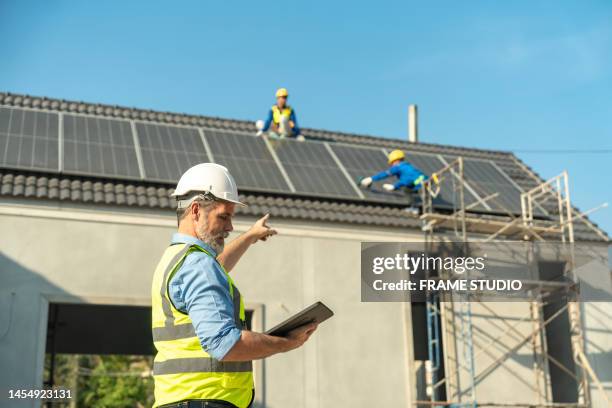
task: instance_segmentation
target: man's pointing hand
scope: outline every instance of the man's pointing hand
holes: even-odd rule
[[[277,234],[277,231],[266,224],[271,214],[267,214],[261,218],[252,226],[248,232],[252,239],[252,243],[255,243],[260,240],[266,241],[268,237],[272,236]]]

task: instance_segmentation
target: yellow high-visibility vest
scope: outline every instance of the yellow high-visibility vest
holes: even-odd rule
[[[287,116],[285,117],[289,118],[292,112],[292,108],[288,105],[286,105],[281,111],[277,105],[273,105],[271,109],[272,109],[273,115],[273,121],[277,126],[280,122],[282,116]]]
[[[155,271],[152,286],[152,329],[154,342],[157,352],[154,361],[153,373],[155,385],[155,407],[166,404],[191,399],[206,399],[227,401],[241,408],[246,408],[252,400],[254,386],[251,361],[241,362],[223,362],[213,358],[203,350],[189,315],[175,308],[170,298],[168,290],[169,281],[182,264],[188,254],[193,251],[201,251],[212,257],[212,255],[200,246],[188,244],[174,244],[167,248]],[[233,300],[234,308],[234,318],[238,327],[242,329],[246,328],[244,304],[240,292],[227,272],[223,269],[226,274],[229,285],[228,289]]]

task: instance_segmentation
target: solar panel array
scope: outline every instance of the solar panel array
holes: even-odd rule
[[[455,203],[459,203],[459,198],[455,187],[458,185],[458,180],[452,173],[448,174],[440,180],[440,192],[434,201],[434,205],[447,208],[453,208]],[[443,168],[446,164],[440,159],[438,155],[428,154],[420,154],[412,152],[406,152],[406,160],[413,165],[429,176]],[[467,192],[464,195],[466,203],[474,201],[476,199]]]
[[[403,192],[390,193],[383,191],[381,182],[375,183],[371,189],[360,189],[357,184],[360,178],[370,176],[385,169],[387,165],[386,152],[380,148],[313,141],[302,142],[291,139],[269,140],[242,132],[225,131],[183,126],[176,126],[75,114],[64,114],[0,106],[0,166],[7,167],[109,177],[114,177],[175,183],[183,172],[197,163],[212,161],[226,166],[234,176],[240,189],[246,190],[331,198],[405,204],[409,201]],[[492,162],[487,160],[465,159],[464,174],[466,180],[465,201],[473,210],[520,213],[520,188]],[[456,157],[413,152],[406,152],[406,160],[429,175],[442,168]],[[458,180],[450,173],[442,180],[441,193],[433,204],[442,207],[453,207],[458,198],[453,190]],[[482,198],[497,192],[497,200],[482,204]]]
[[[264,191],[286,192],[290,191],[288,184],[267,146],[263,138],[255,137],[245,134],[206,130],[205,137],[215,162],[228,168],[241,188]]]
[[[292,181],[297,193],[301,193],[332,197],[359,199],[356,188],[346,176],[335,161],[324,143],[316,142],[302,142],[289,139],[275,140],[273,146],[280,161]]]
[[[70,115],[64,115],[63,119],[64,157],[63,170],[67,172],[114,177],[140,178],[140,172],[130,122],[126,121],[84,116]]]
[[[135,126],[138,137],[143,166],[144,177],[151,180],[171,182],[177,181],[184,172],[195,164],[210,161],[205,149],[200,133],[197,129],[144,123],[136,123]]]
[[[331,148],[343,165],[356,185],[361,178],[373,175],[386,168],[387,164],[387,158],[382,149],[338,144],[330,144]],[[364,189],[361,193],[367,198],[375,201],[382,200],[395,203],[405,203],[408,201],[406,195],[400,192],[394,193],[385,192],[382,188],[384,181],[374,182],[370,189]]]
[[[464,159],[464,177],[466,181],[480,197],[485,198],[498,192],[497,196],[485,201],[492,212],[521,214],[520,196],[522,192],[519,187],[496,166],[490,161],[474,159]],[[447,160],[451,161],[456,159],[456,157],[447,157]],[[482,205],[477,208],[482,210]]]
[[[383,149],[337,144],[332,144],[332,148],[352,177],[357,180],[361,177],[375,174],[388,167],[386,154]],[[459,182],[458,177],[450,173],[440,180],[440,193],[434,200],[434,206],[451,209],[459,199],[457,189]],[[429,176],[438,171],[447,164],[439,155],[434,154],[410,152],[408,151],[404,153],[408,162]],[[392,183],[396,180],[392,178],[372,184],[372,189],[363,192],[369,200],[402,203],[407,201],[404,192],[393,193],[383,192],[382,183]],[[479,196],[467,189],[464,193],[465,204],[469,205],[479,201]],[[482,205],[474,205],[475,209],[483,210]]]
[[[59,114],[0,107],[0,166],[13,167],[35,170],[46,170],[57,171],[59,167],[58,138],[59,131],[58,122]]]

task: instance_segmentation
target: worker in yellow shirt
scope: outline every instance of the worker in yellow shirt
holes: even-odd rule
[[[276,91],[276,104],[272,106],[265,121],[259,120],[255,123],[258,130],[258,136],[266,132],[270,131],[270,135],[275,138],[294,138],[303,142],[304,138],[301,134],[297,121],[295,111],[291,106],[287,104],[288,92],[286,88],[281,88]]]

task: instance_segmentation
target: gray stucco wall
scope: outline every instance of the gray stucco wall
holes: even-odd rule
[[[280,234],[268,242],[254,245],[232,273],[246,299],[247,305],[263,306],[263,315],[256,318],[268,328],[317,300],[323,300],[337,315],[321,327],[305,347],[286,354],[274,356],[265,361],[263,391],[267,407],[387,406],[392,407],[408,406],[410,390],[403,308],[400,304],[360,304],[359,250],[361,238],[392,240],[406,239],[406,234],[392,234],[374,229],[358,231],[350,228],[330,228],[323,225],[277,224]],[[109,304],[148,305],[152,273],[175,228],[175,219],[167,214],[143,213],[114,214],[110,212],[69,208],[4,206],[0,216],[0,265],[2,284],[0,290],[0,335],[6,326],[9,332],[0,340],[0,389],[41,387],[47,316],[48,301],[71,301]],[[238,219],[235,226],[238,233],[255,221]]]
[[[271,220],[281,233],[268,242],[253,245],[232,274],[248,303],[259,311],[258,324],[268,328],[316,300],[322,300],[336,312],[335,317],[321,327],[304,348],[270,358],[258,366],[263,386],[259,393],[268,407],[319,407],[340,406],[363,407],[408,407],[414,398],[411,394],[415,365],[410,363],[412,338],[408,305],[396,303],[360,303],[360,241],[409,241],[423,238],[417,232],[313,223],[288,223]],[[175,228],[175,219],[167,213],[135,211],[115,212],[103,207],[69,207],[21,202],[0,202],[0,386],[2,406],[35,406],[35,402],[10,404],[4,399],[8,388],[41,387],[48,302],[61,301],[107,304],[148,305],[152,273]],[[528,351],[520,350],[516,359],[511,359],[487,376],[477,388],[478,400],[503,401],[502,396],[519,402],[534,395],[527,378],[531,371]],[[608,360],[612,349],[609,304],[588,310],[587,327],[594,327],[587,350],[600,358],[592,360],[594,367],[608,388],[612,377]],[[526,311],[516,304],[497,312],[515,318]],[[242,218],[235,221],[236,234],[244,231],[255,220]],[[500,322],[479,321],[479,333],[485,333]],[[485,366],[497,356],[482,354],[479,358]],[[505,391],[500,393],[499,384],[506,384]],[[490,338],[483,338],[478,341],[486,343]],[[519,331],[528,330],[528,323]]]

